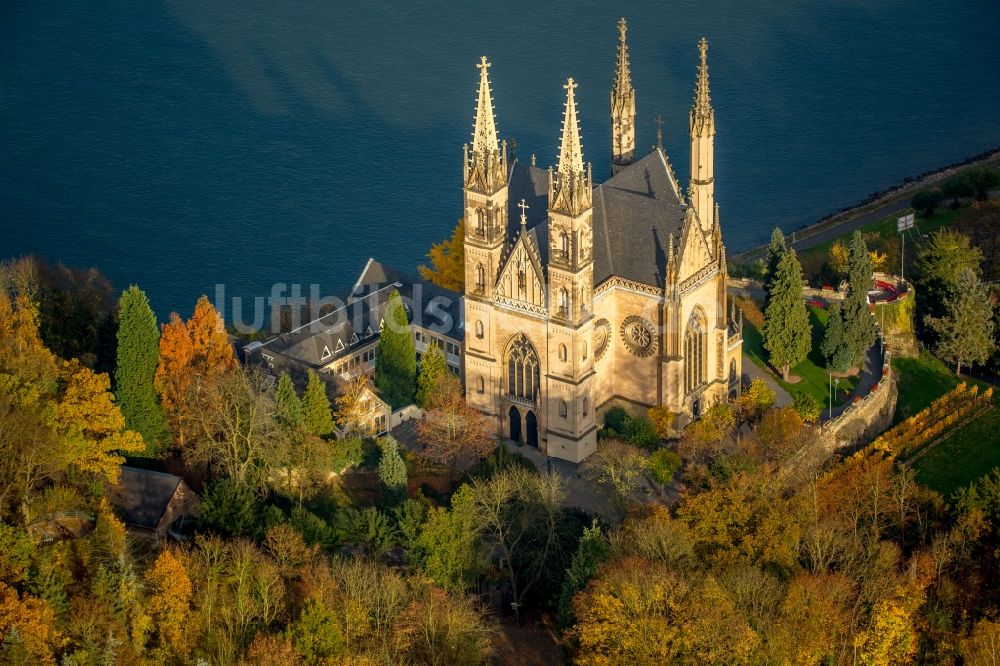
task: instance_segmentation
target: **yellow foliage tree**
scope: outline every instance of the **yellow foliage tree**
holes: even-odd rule
[[[183,657],[189,652],[188,632],[188,619],[192,594],[192,587],[190,579],[181,561],[169,550],[163,550],[153,565],[145,574],[150,593],[148,607],[148,611],[154,622],[160,647],[165,650],[170,650]]]
[[[828,254],[828,262],[831,268],[839,275],[846,275],[849,264],[849,251],[847,246],[841,241],[837,239],[830,248]]]
[[[422,278],[429,281],[438,286],[458,292],[463,292],[465,279],[464,252],[464,221],[460,220],[450,239],[445,240],[432,246],[427,255],[431,262],[431,267],[420,265],[418,269]]]
[[[105,374],[98,374],[74,361],[63,362],[61,370],[63,388],[56,408],[57,422],[62,441],[62,451],[68,463],[83,471],[101,475],[110,483],[117,483],[120,465],[126,460],[118,452],[138,452],[144,450],[145,444],[138,432],[124,430],[125,422],[120,410],[113,400],[109,377]]]
[[[669,410],[666,406],[660,405],[648,408],[647,415],[650,421],[653,425],[658,437],[661,439],[667,439],[674,431],[677,415]]]
[[[869,255],[873,270],[879,272],[884,270],[888,256],[885,252],[881,253],[876,250],[870,250]]]
[[[924,595],[922,589],[915,585],[899,585],[889,596],[876,602],[872,610],[869,626],[858,632],[853,639],[857,657],[857,663],[868,666],[887,666],[893,664],[909,664],[917,646],[917,631],[914,625],[914,614],[923,601]]]

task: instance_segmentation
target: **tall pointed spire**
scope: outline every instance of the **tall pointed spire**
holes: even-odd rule
[[[623,16],[618,22],[619,34],[619,42],[617,56],[617,61],[615,87],[616,92],[623,95],[633,90],[632,86],[630,72],[630,65],[627,41],[626,42],[627,24]]]
[[[577,116],[574,91],[577,85],[571,76],[563,87],[567,90],[567,99],[565,107],[557,170],[561,174],[579,173],[583,171],[583,159],[579,128]]]
[[[480,79],[474,128],[470,155],[468,143],[465,149],[465,165],[464,174],[465,186],[484,192],[493,192],[507,183],[507,155],[506,142],[499,144],[488,76],[489,61],[483,55],[477,66],[480,70]]]
[[[549,208],[575,216],[582,211],[591,207],[592,195],[592,178],[590,169],[584,169],[581,140],[577,115],[574,91],[577,85],[571,76],[564,87],[567,91],[561,139],[557,166],[554,173],[550,171],[549,196]]]
[[[711,103],[707,57],[708,41],[703,37],[699,42],[700,58],[693,104],[690,112],[691,176],[688,195],[689,205],[694,207],[702,229],[707,232],[713,227],[715,218],[714,179],[714,137],[715,133],[714,110]]]
[[[623,167],[633,161],[635,152],[635,92],[632,86],[628,48],[626,39],[627,25],[625,19],[621,18],[618,24],[619,32],[619,40],[615,82],[611,92],[612,138],[612,174],[616,173]]]
[[[490,87],[488,77],[488,69],[491,65],[487,60],[486,56],[482,56],[480,62],[477,66],[480,70],[480,81],[474,130],[473,135],[473,151],[486,153],[498,150],[498,139]]]
[[[711,103],[707,58],[708,44],[707,40],[703,36],[699,42],[700,60],[693,106],[691,111],[692,125],[692,130],[696,123],[701,126],[709,124],[714,128],[714,112]]]

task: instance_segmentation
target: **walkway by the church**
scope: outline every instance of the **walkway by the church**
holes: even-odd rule
[[[777,383],[772,375],[758,366],[745,354],[743,356],[743,386],[746,387],[755,379],[762,379],[774,392],[776,397],[775,404],[778,408],[793,404],[793,399],[789,393]]]
[[[574,463],[556,458],[547,457],[536,448],[529,446],[521,446],[510,440],[505,440],[504,444],[510,451],[524,456],[533,462],[541,473],[550,472],[558,474],[565,481],[566,493],[565,505],[584,510],[613,524],[618,522],[620,518],[612,507],[611,499],[593,484],[583,477],[580,469],[582,464]],[[640,478],[638,487],[631,497],[636,501],[648,501],[656,496],[656,491],[644,476]],[[666,501],[671,501],[671,493],[669,487]]]

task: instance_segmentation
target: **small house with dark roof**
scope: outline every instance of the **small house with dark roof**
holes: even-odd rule
[[[113,503],[118,510],[126,526],[132,530],[157,536],[162,536],[177,523],[192,515],[197,503],[197,497],[181,477],[166,473],[125,466],[122,466],[118,484],[113,495]]]

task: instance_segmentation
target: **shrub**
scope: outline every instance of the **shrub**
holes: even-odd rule
[[[793,407],[800,417],[805,422],[814,422],[819,420],[823,406],[812,396],[808,394],[797,394],[793,401]]]
[[[605,426],[610,429],[620,433],[624,431],[625,420],[629,418],[629,414],[624,408],[619,405],[615,405],[608,410],[605,415]]]
[[[648,450],[653,448],[658,443],[658,436],[655,428],[648,418],[644,416],[627,416],[623,426],[623,434],[628,442],[634,445]]]
[[[675,451],[665,448],[661,448],[652,453],[647,461],[647,469],[652,477],[657,483],[666,484],[670,482],[680,466],[681,462],[681,458]]]
[[[316,545],[329,550],[336,546],[337,542],[336,534],[333,528],[319,516],[301,507],[296,507],[292,511],[289,523],[294,529],[300,533],[307,545]]]

